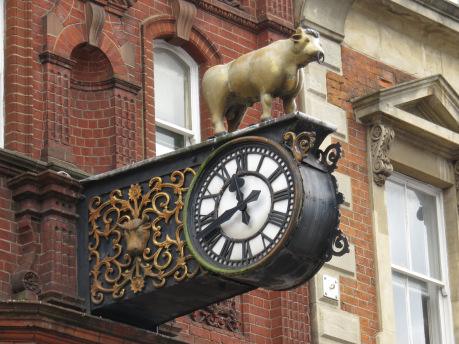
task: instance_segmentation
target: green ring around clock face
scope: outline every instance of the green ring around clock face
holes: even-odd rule
[[[237,275],[261,266],[271,260],[279,250],[284,247],[284,243],[295,228],[302,205],[303,193],[302,180],[297,163],[286,149],[279,144],[262,137],[251,136],[236,139],[226,143],[214,151],[201,165],[188,190],[185,201],[183,222],[184,226],[185,237],[188,247],[195,258],[202,266],[210,271],[226,275]],[[288,188],[274,195],[269,180],[260,174],[257,180],[257,174],[250,172],[237,174],[241,178],[251,182],[258,182],[258,186],[247,185],[243,197],[247,198],[250,191],[263,191],[257,200],[247,205],[247,211],[250,215],[250,222],[260,221],[260,217],[266,207],[256,211],[250,211],[250,207],[257,203],[261,203],[268,198],[273,200],[278,196],[288,198],[286,212],[282,222],[275,217],[276,213],[282,219],[282,214],[274,209],[274,203],[271,203],[271,209],[265,212],[267,219],[264,225],[260,227],[260,234],[255,236],[262,237],[265,250],[247,259],[235,260],[222,258],[208,246],[204,244],[202,240],[198,243],[196,218],[197,208],[202,206],[203,200],[198,198],[198,192],[202,197],[202,189],[208,181],[215,177],[214,169],[231,153],[242,151],[253,151],[254,147],[263,147],[262,150],[268,152],[273,159],[277,159],[285,174],[282,178],[286,180]],[[225,251],[226,241],[234,245],[230,249],[236,253],[236,246],[246,252],[244,248],[251,247],[249,242],[235,238],[228,239],[229,236],[225,236],[223,246],[220,250]],[[221,189],[219,202],[228,196],[235,197],[237,191],[228,192],[230,183],[228,179]],[[269,238],[264,233],[273,228],[271,221],[279,227],[279,232],[273,237]],[[237,211],[233,218],[242,216],[242,211]],[[218,246],[219,242],[214,243],[214,249]],[[215,200],[216,208],[218,208],[218,204]],[[276,206],[285,203],[279,202]],[[289,196],[283,195],[291,192]],[[265,241],[270,246],[265,246]],[[189,229],[190,223],[193,229]],[[256,237],[254,241],[261,239]],[[223,211],[217,214],[222,215]],[[223,223],[220,229],[224,228]]]

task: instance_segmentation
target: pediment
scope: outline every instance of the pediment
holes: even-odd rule
[[[369,124],[384,122],[392,125],[395,130],[424,143],[430,141],[432,146],[441,153],[451,158],[459,158],[459,95],[443,76],[439,75],[432,76],[403,83],[387,89],[383,89],[365,96],[353,99],[352,103],[357,120]]]

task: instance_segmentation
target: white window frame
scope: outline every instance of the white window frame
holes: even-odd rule
[[[189,118],[191,129],[179,126],[175,124],[162,119],[156,118],[155,120],[156,126],[160,127],[184,136],[185,140],[185,146],[201,142],[200,108],[199,103],[199,66],[195,60],[182,48],[172,45],[162,40],[154,40],[154,51],[158,49],[165,50],[179,58],[189,69],[189,84],[190,90],[189,109],[186,114]]]
[[[440,329],[440,343],[445,344],[454,344],[452,313],[449,284],[448,263],[446,240],[445,219],[445,215],[443,205],[443,195],[441,190],[431,185],[423,183],[408,176],[395,172],[387,179],[392,182],[405,185],[435,197],[436,203],[438,226],[437,238],[438,242],[438,253],[440,262],[440,280],[418,273],[392,263],[392,258],[391,263],[392,274],[397,273],[404,276],[427,284],[429,291],[433,288],[438,288],[438,314],[435,314],[438,318]],[[431,344],[437,344],[437,338],[431,337]],[[411,255],[411,248],[407,246],[408,254]]]

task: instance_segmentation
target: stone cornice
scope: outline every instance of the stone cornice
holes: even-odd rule
[[[5,149],[0,149],[0,173],[9,177],[13,177],[28,172],[39,173],[46,170],[61,171],[65,171],[72,177],[78,180],[88,177],[90,175],[78,169],[71,168],[67,165],[62,165],[55,163],[44,162],[40,160],[33,159],[29,157],[13,151]]]
[[[47,63],[58,65],[67,69],[71,69],[76,63],[75,61],[68,59],[50,52],[46,51],[47,52],[44,52],[39,55],[40,63],[44,64]]]
[[[114,77],[104,81],[92,82],[73,80],[71,80],[71,86],[72,88],[84,91],[96,91],[110,89],[114,87],[120,89],[127,91],[135,95],[140,91],[141,87],[128,81]]]
[[[434,32],[442,38],[440,39],[450,41],[454,44],[458,43],[459,21],[459,6],[448,0],[361,0],[358,4],[373,11],[377,7],[381,7],[381,15],[390,14],[397,14],[404,17],[407,23],[411,23],[411,25],[416,25],[426,31],[424,32],[431,33],[432,25],[436,25]]]
[[[8,328],[14,328],[15,334],[19,330],[21,334],[28,334],[35,335],[38,333],[45,333],[49,336],[51,335],[59,339],[69,338],[70,333],[74,334],[73,339],[77,341],[81,339],[75,328],[81,329],[88,335],[87,331],[93,332],[93,336],[85,337],[88,343],[100,343],[103,334],[107,341],[113,338],[128,342],[135,342],[141,344],[153,343],[164,344],[178,344],[183,342],[172,339],[156,333],[105,319],[80,312],[42,302],[18,301],[4,301],[0,303],[0,325],[8,332]]]
[[[204,9],[205,11],[225,19],[241,26],[253,32],[259,32],[263,30],[268,29],[285,35],[289,35],[293,33],[293,24],[285,21],[279,18],[267,15],[257,18],[237,8],[236,8],[217,0],[189,0],[198,7]]]
[[[443,16],[450,18],[456,21],[459,21],[459,6],[450,1],[444,0],[410,0],[420,4],[425,7],[442,15]]]
[[[356,118],[360,122],[370,125],[377,123],[382,123],[391,125],[400,137],[409,138],[412,142],[447,158],[455,160],[459,159],[459,96],[441,75],[432,76],[403,83],[390,88],[380,90],[371,94],[351,100]],[[432,114],[416,114],[406,107],[414,104],[428,104]]]

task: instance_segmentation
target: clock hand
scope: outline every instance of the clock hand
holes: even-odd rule
[[[198,232],[196,235],[198,239],[205,237],[212,233],[223,223],[229,220],[238,210],[241,211],[249,203],[257,200],[261,191],[259,190],[253,190],[246,199],[239,203],[234,207],[227,210],[214,221],[207,226],[204,230]]]
[[[239,184],[243,185],[244,184],[244,180],[240,177],[239,177],[235,174],[231,177],[231,181],[229,190],[232,192],[236,191],[236,198],[238,202],[238,203],[242,202],[244,197],[239,185]],[[250,216],[247,211],[245,206],[242,210],[242,222],[247,225],[248,224],[250,220]]]

